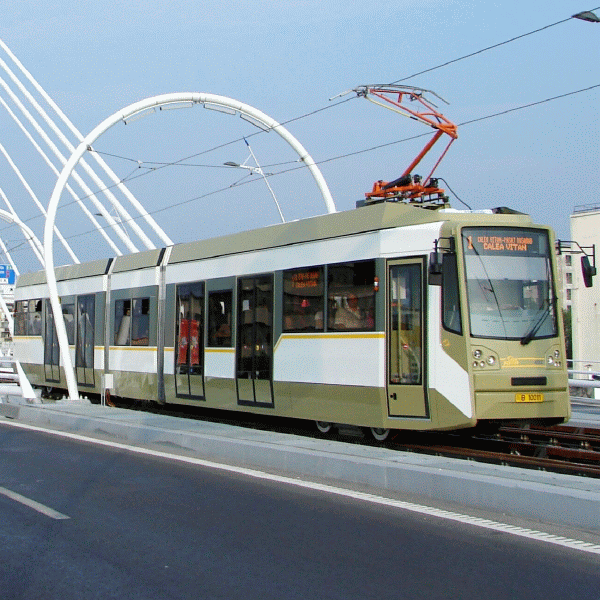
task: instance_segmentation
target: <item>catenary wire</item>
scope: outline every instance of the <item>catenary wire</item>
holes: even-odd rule
[[[523,105],[474,119],[459,123],[458,126],[463,126],[505,115],[509,113],[537,106],[569,96],[599,88],[600,84],[596,84],[591,86],[570,92]],[[430,132],[421,134],[381,144],[319,161],[315,164],[320,165],[369,152],[424,137],[429,136]],[[211,191],[201,195],[147,212],[153,215],[187,204],[198,201],[210,196],[244,185],[256,182],[261,180],[250,180]],[[292,168],[279,171],[268,177],[272,177],[307,168],[304,164]],[[97,230],[93,229],[65,237],[71,239],[92,233]],[[63,209],[76,202],[72,201],[62,205]],[[136,177],[141,177],[157,169],[153,169]],[[41,216],[35,216],[25,221],[31,221]],[[12,224],[0,229],[0,231],[10,228]],[[115,184],[107,187],[114,187]],[[461,202],[460,198],[454,194]],[[80,200],[87,197],[83,196]]]
[[[576,18],[574,15],[567,18],[542,27],[524,34],[519,35],[505,41],[498,43],[438,65],[399,79],[389,83],[392,85],[408,80],[423,74],[427,73],[472,57],[483,53],[489,50],[497,48],[523,38],[545,30]],[[600,9],[600,7],[598,7],[590,10],[593,11]]]
[[[410,75],[403,77],[392,82],[388,85],[393,85],[401,82],[464,60],[510,43],[569,21],[575,18],[574,15],[569,17],[520,35],[446,62]],[[241,141],[245,138],[258,135],[265,132],[259,131],[248,135],[214,147],[189,156],[174,162],[166,162],[144,161],[144,164],[164,166],[173,166],[180,165],[185,161]],[[329,104],[299,116],[284,121],[279,125],[285,125],[314,115],[349,101],[356,99],[356,96],[339,101],[333,104]],[[135,159],[106,153],[102,153],[106,155],[135,162],[140,162]],[[289,163],[278,163],[265,166],[271,167],[283,164],[290,164]],[[188,165],[191,166],[201,166],[212,167],[210,165]],[[592,12],[599,9],[600,7],[591,9]],[[214,165],[212,165],[213,168],[221,168]]]

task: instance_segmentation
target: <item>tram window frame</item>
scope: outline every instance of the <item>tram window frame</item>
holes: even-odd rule
[[[198,375],[203,376],[204,370],[204,361],[206,296],[206,281],[196,281],[177,284],[175,295],[175,338],[176,350],[174,358],[174,366],[176,375],[181,376]],[[193,394],[186,394],[177,386],[177,396],[196,396]],[[196,308],[201,312],[191,312]],[[196,324],[197,332],[192,327]],[[199,302],[194,303],[190,298]]]
[[[150,345],[150,296],[134,297],[115,300],[114,311],[114,345],[122,347],[146,347]],[[121,330],[123,319],[127,316],[131,316],[127,325],[127,336],[124,340],[119,337],[126,332]]]
[[[324,266],[301,267],[283,271],[282,332],[324,331],[325,325],[325,286],[326,280]],[[318,288],[316,294],[303,293],[314,289]],[[295,288],[299,293],[292,293]]]
[[[463,332],[461,302],[459,285],[457,256],[456,253],[444,253],[442,257],[442,324],[445,330],[462,336]]]
[[[25,320],[26,331],[25,335],[32,336],[42,336],[42,319],[43,301],[40,299],[32,299],[27,301],[26,302],[27,309],[25,312],[26,315]]]
[[[28,301],[24,300],[20,300],[15,303],[14,322],[14,334],[18,336],[23,336],[27,335],[27,323]]]
[[[376,331],[376,289],[377,265],[374,259],[360,261],[351,261],[327,265],[327,331]],[[360,316],[355,315],[358,308]]]
[[[61,304],[61,310],[63,317],[69,345],[75,345],[75,321],[76,317],[75,308],[75,302],[68,302],[70,303]],[[48,302],[48,307],[51,312],[51,307],[49,299]],[[70,316],[71,318],[70,320],[65,317]]]
[[[208,304],[207,311],[207,347],[223,347],[230,348],[234,346],[233,327],[233,290],[213,290],[208,292],[207,297]],[[220,306],[220,310],[216,307]]]

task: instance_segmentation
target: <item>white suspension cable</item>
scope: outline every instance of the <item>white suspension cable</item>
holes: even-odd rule
[[[46,210],[37,197],[8,153],[2,144],[0,144],[0,151],[3,155],[37,206],[43,215],[46,216]],[[57,226],[55,226],[55,232],[67,252],[76,265],[80,263],[78,258],[64,237],[59,230]]]
[[[0,239],[0,247],[2,250],[7,259],[10,263],[16,275],[19,277],[20,273],[7,248],[1,237]]]
[[[131,228],[138,236],[147,249],[155,249],[155,246],[107,187],[104,183],[91,168],[85,160],[80,161],[81,167],[98,187],[123,220],[129,221]],[[13,82],[27,99],[44,121],[57,136],[67,149],[72,153],[75,148],[64,135],[39,104],[22,84],[2,59],[0,59],[0,67],[3,68]]]
[[[44,268],[45,262],[43,257],[44,253],[44,249],[39,240],[31,229],[24,223],[20,219],[2,189],[0,187],[0,195],[4,200],[10,210],[10,212],[0,209],[0,219],[1,219],[9,223],[14,223],[20,227],[26,239],[30,245],[34,253]]]
[[[149,215],[143,206],[117,176],[114,172],[97,153],[92,153],[95,160],[108,176],[111,180],[126,197],[141,216],[167,246],[173,245],[173,242],[151,215]],[[79,142],[83,140],[83,136],[47,93],[33,77],[1,39],[0,40],[0,46],[12,60],[18,68],[63,122],[75,136]],[[74,149],[75,148],[71,148],[71,153]]]
[[[92,191],[77,173],[72,173],[73,178],[92,202],[96,208],[102,215],[131,253],[139,251],[123,230],[117,223]],[[65,165],[67,160],[64,156],[32,116],[31,114],[2,78],[0,78],[0,84],[10,96],[12,100],[42,138],[62,164]]]
[[[121,256],[122,252],[110,237],[91,212],[71,187],[70,185],[66,185],[66,189],[77,204],[95,226],[110,247],[117,256]],[[35,140],[19,119],[0,95],[0,102],[6,110],[46,163],[56,175],[58,177],[60,172],[55,166],[44,151]]]

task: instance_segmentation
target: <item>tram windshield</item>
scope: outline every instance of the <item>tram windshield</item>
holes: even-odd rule
[[[488,227],[471,227],[462,229],[462,242],[465,262],[466,280],[471,333],[473,337],[519,340],[525,345],[534,339],[557,336],[556,299],[552,274],[549,239],[546,231],[533,229]]]

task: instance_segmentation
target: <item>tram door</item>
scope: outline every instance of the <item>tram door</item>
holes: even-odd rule
[[[94,295],[86,295],[77,297],[77,320],[76,341],[75,362],[77,378],[77,383],[84,386],[94,386],[94,359],[95,337],[95,299]]]
[[[425,350],[424,346],[425,332],[424,271],[425,262],[420,257],[401,261],[389,261],[388,266],[388,333],[387,350],[388,354],[387,381],[389,415],[393,417],[428,417],[429,411],[426,395],[424,364]]]
[[[202,400],[205,396],[204,380],[204,286],[202,282],[179,285],[177,291],[177,347],[175,371],[176,395],[180,397],[188,397]]]
[[[56,382],[60,382],[60,363],[61,365],[60,351],[52,308],[48,298],[45,302],[45,312],[46,318],[45,322],[44,343],[44,355],[45,377],[47,381]],[[75,330],[75,305],[72,303],[63,302],[61,306],[69,347],[75,344],[74,338]]]
[[[45,377],[47,381],[60,382],[60,352],[57,334],[54,322],[54,317],[51,306],[50,301],[46,299],[46,314],[44,338],[44,355]]]
[[[238,282],[238,295],[236,361],[236,382],[239,404],[256,404],[273,406],[272,364],[273,332],[273,275],[263,275],[241,278]]]

